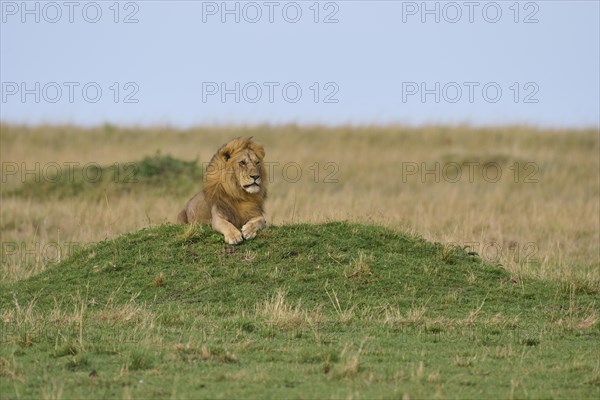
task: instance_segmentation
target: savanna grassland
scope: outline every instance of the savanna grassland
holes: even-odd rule
[[[34,273],[73,247],[67,243],[90,243],[151,225],[175,220],[176,214],[188,198],[201,187],[201,169],[220,145],[234,137],[252,135],[266,147],[271,181],[267,209],[269,222],[276,225],[294,222],[315,223],[342,220],[371,223],[420,234],[426,239],[470,247],[492,263],[500,263],[511,272],[550,279],[600,281],[599,137],[597,130],[539,130],[525,127],[471,128],[467,126],[415,128],[390,127],[336,128],[285,126],[275,127],[171,129],[162,127],[141,129],[106,126],[90,129],[62,126],[23,127],[2,124],[2,242],[23,242],[22,247],[42,254],[41,258],[21,252],[4,266],[2,279],[15,279]],[[185,165],[183,161],[197,161],[198,171]],[[97,178],[101,166],[99,185],[83,185]],[[152,175],[153,161],[164,169]],[[55,171],[62,173],[61,182],[55,183]]]
[[[600,394],[600,260],[600,141],[597,130],[539,130],[528,127],[326,127],[272,126],[191,129],[48,126],[28,127],[3,124],[1,130],[2,190],[2,263],[0,289],[0,394],[2,399],[43,398],[597,398]],[[266,147],[270,186],[267,208],[269,226],[253,240],[232,247],[207,226],[172,224],[185,201],[202,186],[203,166],[221,144],[236,136],[253,136]]]

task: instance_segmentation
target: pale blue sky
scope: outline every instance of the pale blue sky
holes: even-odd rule
[[[321,1],[315,8],[315,1],[227,2],[228,9],[239,9],[239,23],[235,14],[222,14],[222,2],[180,1],[150,1],[118,2],[118,16],[113,1],[73,2],[71,7],[62,2],[26,2],[31,13],[24,12],[21,1],[2,1],[1,42],[2,121],[25,123],[72,123],[90,125],[106,123],[134,125],[169,124],[184,127],[201,124],[308,123],[341,124],[386,124],[470,123],[477,125],[524,123],[542,126],[599,126],[600,86],[599,1],[572,1],[426,2],[428,10],[439,9],[439,23],[435,14],[422,14],[422,1]],[[221,84],[232,91],[221,100]],[[126,95],[138,103],[125,103]],[[126,16],[138,22],[123,23]],[[422,89],[430,90],[422,100]],[[338,22],[323,23],[327,17]],[[294,24],[298,9],[302,14]],[[86,84],[87,97],[81,92]]]

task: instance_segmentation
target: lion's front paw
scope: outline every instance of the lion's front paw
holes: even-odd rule
[[[242,228],[242,235],[244,239],[249,240],[255,238],[260,228],[260,224],[255,223],[251,222],[247,222]]]
[[[233,245],[241,243],[244,239],[241,232],[236,229],[232,229],[224,235],[225,242]]]

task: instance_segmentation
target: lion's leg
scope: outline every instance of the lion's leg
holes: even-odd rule
[[[237,244],[243,241],[243,237],[241,232],[230,222],[226,219],[216,206],[213,206],[211,212],[212,217],[211,224],[214,230],[223,234],[225,241],[229,244]]]
[[[177,223],[184,224],[188,223],[187,213],[185,209],[178,214],[177,219]]]
[[[255,238],[259,230],[263,229],[266,225],[265,217],[262,215],[251,219],[244,224],[242,228],[242,235],[244,239],[249,240]]]

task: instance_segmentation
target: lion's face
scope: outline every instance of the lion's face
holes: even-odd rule
[[[235,172],[234,172],[238,183],[245,192],[252,194],[258,193],[260,191],[262,182],[262,165],[261,160],[251,149],[246,149],[236,155],[229,160]]]
[[[207,171],[205,186],[214,198],[222,193],[233,199],[243,199],[261,202],[266,195],[266,186],[267,182],[266,173],[263,164],[265,153],[263,146],[252,141],[252,138],[237,138],[222,146],[210,162]],[[252,194],[251,199],[247,196]]]

